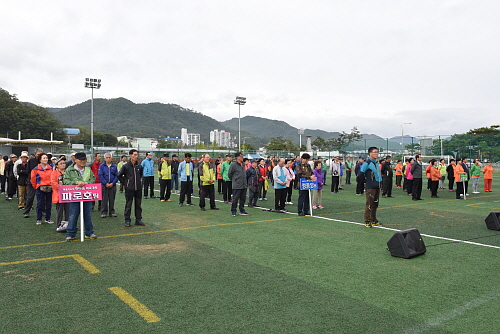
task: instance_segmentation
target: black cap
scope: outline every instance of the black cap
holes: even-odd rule
[[[236,152],[235,154],[235,158],[241,156],[243,156],[242,152]]]
[[[86,154],[83,152],[79,152],[75,154],[75,159],[80,160],[86,160],[87,158]]]
[[[164,152],[163,157],[170,157],[169,153],[165,153]]]
[[[173,159],[173,157],[177,157],[176,153],[175,155],[174,153],[172,156]]]
[[[232,157],[232,155],[230,154],[226,154],[226,157]]]

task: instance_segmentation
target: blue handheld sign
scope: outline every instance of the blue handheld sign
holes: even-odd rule
[[[301,178],[300,181],[300,190],[307,190],[318,189],[318,183],[317,181],[313,181],[309,179]]]

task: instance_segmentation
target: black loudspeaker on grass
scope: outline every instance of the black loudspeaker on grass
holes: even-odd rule
[[[415,227],[410,229],[404,230],[397,232],[391,237],[387,243],[388,249],[392,256],[408,259],[425,253],[426,249],[425,245],[419,232]]]
[[[500,222],[499,218],[500,216],[500,212],[490,212],[488,216],[486,217],[485,222],[488,229],[493,230],[500,231]]]

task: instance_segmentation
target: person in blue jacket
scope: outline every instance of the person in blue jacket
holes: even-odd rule
[[[365,176],[365,184],[366,202],[364,216],[365,226],[371,228],[372,225],[379,226],[383,225],[376,219],[376,212],[378,207],[380,194],[380,185],[382,181],[381,170],[378,161],[378,156],[379,152],[377,147],[370,147],[368,150],[368,158],[362,165],[360,170]]]
[[[150,188],[150,196],[151,198],[155,198],[154,191],[154,160],[152,160],[153,154],[152,152],[148,152],[145,159],[141,162],[141,165],[143,169],[143,179],[144,195],[144,199],[148,199],[148,188]]]
[[[116,165],[112,161],[112,154],[107,152],[104,156],[105,162],[100,165],[98,172],[99,179],[102,186],[101,218],[107,217],[108,215],[112,217],[117,217],[114,206],[115,199],[118,179],[118,170]]]

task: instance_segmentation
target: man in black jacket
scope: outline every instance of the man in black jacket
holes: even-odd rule
[[[381,169],[383,181],[383,192],[382,197],[384,198],[388,197],[393,199],[392,192],[393,170],[391,164],[392,157],[387,155],[382,165],[382,171]]]
[[[135,219],[136,217],[135,225],[146,226],[142,221],[142,206],[141,208],[142,200],[142,182],[143,172],[141,164],[138,161],[138,151],[132,148],[129,152],[130,161],[124,164],[118,174],[118,177],[121,183],[125,184],[125,194],[126,200],[124,216],[125,216],[125,227],[131,227],[131,213],[132,203],[135,199]]]

